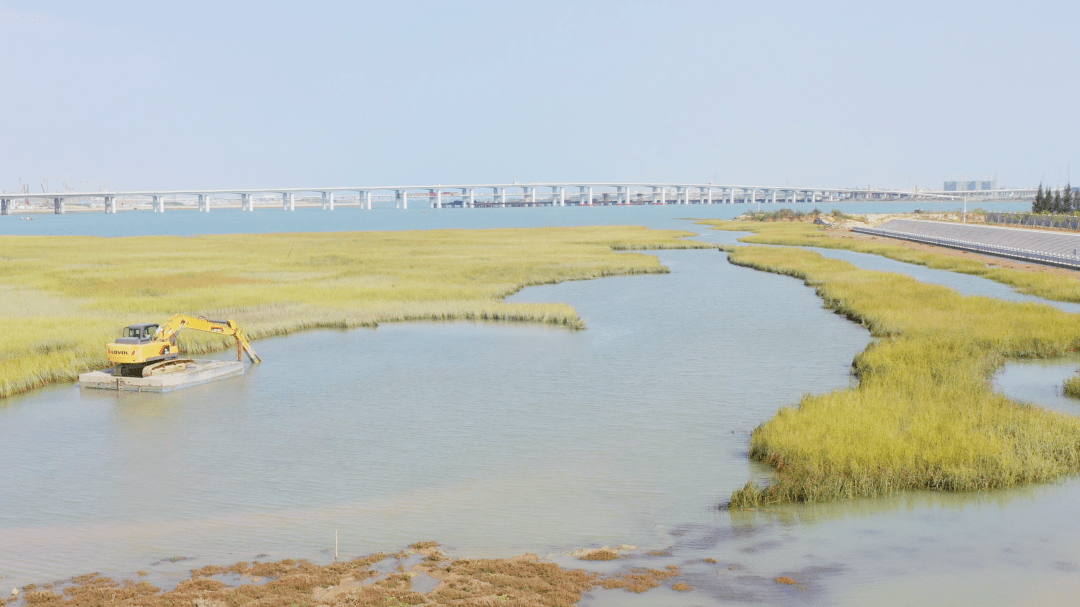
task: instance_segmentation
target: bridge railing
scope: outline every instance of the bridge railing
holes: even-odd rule
[[[995,245],[969,240],[938,237],[899,231],[874,228],[853,227],[853,232],[894,238],[1003,257],[1075,269],[1080,269],[1080,251],[1074,251],[1074,255],[1064,255],[1028,249]]]

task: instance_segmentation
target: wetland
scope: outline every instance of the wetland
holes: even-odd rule
[[[506,304],[567,305],[587,326],[582,332],[561,324],[470,321],[384,323],[356,329],[326,329],[262,339],[255,344],[266,363],[240,378],[166,395],[100,395],[57,383],[0,403],[7,490],[0,497],[0,571],[12,585],[38,584],[89,571],[174,589],[196,569],[244,561],[307,558],[320,567],[333,564],[333,540],[339,531],[343,556],[394,553],[418,539],[436,538],[445,552],[469,559],[505,558],[530,551],[567,572],[583,567],[597,576],[637,576],[633,569],[680,572],[641,595],[595,585],[583,591],[581,604],[730,604],[787,602],[845,604],[939,603],[942,596],[1002,605],[1033,600],[1054,604],[1075,581],[1079,528],[1063,518],[1080,492],[1074,478],[978,492],[912,491],[835,503],[781,504],[747,512],[715,508],[747,480],[768,483],[773,469],[746,458],[754,428],[805,397],[852,389],[851,363],[873,339],[870,330],[824,307],[814,289],[791,277],[734,265],[716,249],[654,253],[669,271],[526,287],[504,299]],[[579,561],[575,549],[637,545],[612,561]],[[732,245],[736,234],[702,231],[698,241]],[[652,227],[693,229],[690,223],[664,220]]]

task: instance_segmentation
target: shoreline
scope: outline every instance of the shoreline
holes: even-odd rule
[[[78,374],[106,367],[103,348],[123,327],[139,319],[165,319],[177,313],[216,318],[235,318],[252,340],[311,329],[373,327],[383,322],[467,320],[535,322],[582,330],[584,321],[566,304],[506,303],[503,298],[527,286],[612,276],[669,272],[648,250],[714,248],[709,244],[685,239],[691,232],[628,226],[596,227],[268,234],[99,238],[56,236],[0,236],[0,251],[7,273],[0,287],[8,297],[0,298],[0,399],[51,384],[77,380]],[[221,351],[232,346],[223,340],[197,333],[181,336],[181,346],[189,356]],[[54,335],[57,324],[76,328],[66,334],[42,341],[41,335]]]
[[[1080,327],[1067,321],[1072,315],[1044,305],[1015,303],[984,297],[965,297],[946,287],[922,283],[901,274],[863,270],[847,262],[820,256],[813,247],[847,249],[998,280],[1020,290],[1048,292],[1060,300],[1075,300],[1080,294],[1080,282],[1070,275],[988,267],[983,260],[956,267],[956,257],[923,251],[918,258],[906,258],[908,247],[847,238],[842,229],[819,226],[744,222],[703,222],[718,229],[756,232],[739,241],[786,246],[774,247],[728,246],[730,263],[793,277],[814,288],[826,307],[869,329],[877,340],[852,362],[858,386],[826,394],[805,396],[795,408],[785,408],[753,431],[748,457],[772,466],[776,479],[763,487],[752,481],[733,493],[726,507],[751,509],[774,503],[801,503],[881,496],[913,489],[972,491],[1051,481],[1080,471],[1080,418],[1023,406],[992,391],[988,378],[1008,358],[1050,358],[1080,349]]]

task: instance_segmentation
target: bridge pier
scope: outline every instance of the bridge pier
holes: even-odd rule
[[[322,206],[323,210],[333,211],[335,208],[335,201],[334,192],[331,191],[327,192],[322,192]]]
[[[245,193],[241,193],[241,205],[242,211],[253,212],[253,201],[252,194]]]
[[[581,188],[584,199],[584,204],[588,206],[593,206],[593,188],[590,186],[585,186]]]
[[[10,215],[10,205],[11,201],[8,199],[0,199],[0,216],[6,216]]]
[[[565,207],[565,186],[553,186],[553,205],[555,205],[557,200],[557,206]]]
[[[209,212],[209,194],[198,194],[198,212]]]
[[[294,193],[288,192],[282,192],[282,198],[283,210],[290,211],[295,211],[295,197]]]
[[[435,208],[440,209],[442,208],[442,193],[441,189],[434,189],[429,192],[434,195]]]
[[[152,197],[152,209],[154,213],[164,213],[164,196],[156,195]]]
[[[114,214],[117,212],[116,205],[116,201],[115,197],[109,196],[105,196],[104,202],[105,210],[106,214]]]
[[[707,189],[707,202],[708,206],[713,204],[712,192],[712,188],[710,187],[708,188]]]
[[[54,214],[65,214],[66,211],[64,199],[57,196],[54,200]]]

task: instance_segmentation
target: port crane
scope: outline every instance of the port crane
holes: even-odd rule
[[[124,329],[124,335],[106,346],[108,362],[117,364],[119,375],[129,377],[148,377],[159,374],[182,370],[195,361],[180,358],[176,338],[182,328],[235,337],[237,351],[237,360],[242,362],[244,353],[253,364],[261,362],[242,330],[234,320],[211,320],[204,317],[193,317],[177,313],[163,325],[155,323],[143,323],[131,325]]]

